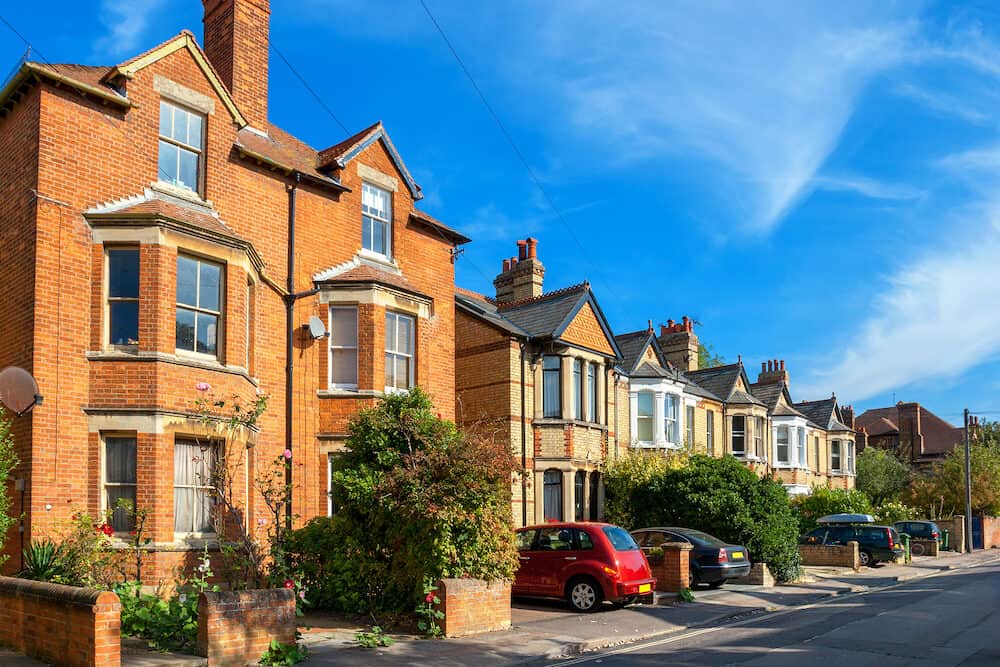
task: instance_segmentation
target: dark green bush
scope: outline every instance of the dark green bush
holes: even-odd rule
[[[510,509],[510,487],[514,464],[508,443],[463,436],[452,423],[436,418],[429,398],[417,388],[406,393],[388,396],[372,408],[361,412],[351,423],[345,452],[335,460],[332,484],[335,513],[332,519],[312,522],[292,536],[289,549],[302,571],[315,605],[367,613],[412,611],[423,598],[424,581],[448,577],[470,577],[491,580],[511,579],[517,563]]]
[[[742,463],[729,456],[718,458],[694,454],[686,467],[665,470],[634,488],[631,502],[635,515],[635,525],[630,528],[676,525],[703,530],[725,541],[746,546],[753,561],[767,563],[778,581],[792,580],[799,575],[800,560],[797,547],[798,522],[790,507],[787,494],[781,484],[770,479],[758,477]]]

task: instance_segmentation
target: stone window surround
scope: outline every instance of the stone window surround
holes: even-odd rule
[[[678,409],[678,434],[686,433],[686,407],[691,403],[685,400],[683,386],[665,378],[657,380],[648,380],[644,378],[630,380],[629,389],[629,398],[631,437],[630,447],[645,449],[667,449],[678,450],[683,448],[683,442],[671,443],[667,441],[665,423],[666,395],[671,395],[676,398]],[[637,440],[638,410],[638,401],[639,393],[645,391],[654,393],[654,413],[653,417],[654,433],[654,440],[650,442],[641,442]]]
[[[755,406],[741,407],[727,407],[724,412],[723,427],[723,435],[724,451],[743,461],[767,463],[768,459],[766,454],[769,444],[766,439],[768,416],[763,412],[764,408]],[[744,452],[733,452],[732,447],[732,420],[734,416],[745,416],[744,435]],[[748,451],[753,442],[753,434],[755,417],[762,417],[764,425],[763,448],[765,454],[762,457]]]
[[[559,351],[539,354],[532,364],[534,384],[540,390],[534,391],[534,422],[557,423],[570,423],[593,427],[607,428],[607,407],[606,403],[608,384],[605,369],[606,357],[577,348],[565,348]],[[560,357],[560,417],[545,417],[542,404],[543,394],[543,357]],[[585,414],[583,420],[574,419],[573,380],[573,363],[577,358],[583,362],[582,389],[581,400]],[[589,407],[590,403],[586,378],[587,364],[596,364],[598,376],[596,380],[597,396],[597,416],[589,415]]]
[[[829,471],[831,476],[852,476],[857,473],[852,469],[855,462],[855,442],[849,438],[834,437],[829,439]],[[833,468],[833,443],[838,443],[840,447],[839,458],[840,456],[840,468]]]
[[[569,516],[573,513],[575,506],[575,477],[577,472],[585,472],[587,476],[584,486],[584,500],[585,516],[590,507],[591,476],[596,473],[600,473],[602,482],[598,489],[598,506],[603,507],[604,496],[603,473],[599,463],[584,465],[579,465],[568,459],[536,459],[534,474],[535,502],[535,523],[544,523],[544,472],[552,470],[559,471],[562,475],[562,508],[564,521],[573,521]]]

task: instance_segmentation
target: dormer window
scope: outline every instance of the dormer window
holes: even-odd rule
[[[204,117],[195,113],[161,100],[160,109],[158,179],[165,182],[200,193],[204,129]]]
[[[391,196],[388,191],[365,182],[362,186],[362,247],[370,252],[387,257],[391,257],[391,231],[392,219]]]

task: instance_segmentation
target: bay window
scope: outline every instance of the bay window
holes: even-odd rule
[[[777,426],[776,441],[776,455],[777,459],[776,464],[781,465],[790,465],[789,454],[789,427],[783,425]]]
[[[833,440],[830,445],[831,455],[831,472],[841,472],[841,440]]]
[[[561,418],[561,360],[559,356],[550,356],[543,357],[543,376],[542,380],[543,390],[543,416],[547,418]]]
[[[580,359],[573,359],[572,364],[572,381],[574,413],[574,419],[579,420],[583,420],[583,361]]]
[[[798,466],[802,468],[808,468],[807,454],[806,432],[804,427],[797,427],[798,445]]]
[[[329,311],[329,384],[330,388],[351,389],[358,389],[358,356],[357,333],[358,315],[356,306],[332,306]]]
[[[664,417],[664,432],[668,445],[680,445],[679,426],[679,405],[680,401],[678,397],[672,394],[665,394]]]
[[[686,446],[693,450],[694,448],[694,432],[695,410],[694,406],[686,406]]]
[[[110,512],[110,524],[115,532],[127,532],[134,529],[134,514],[119,506],[119,500],[128,502],[134,510],[136,501],[137,473],[137,450],[136,436],[104,436],[104,509]]]
[[[753,450],[752,454],[760,458],[764,458],[764,453],[763,436],[765,425],[764,417],[754,417],[753,426]]]
[[[709,410],[706,414],[706,438],[707,452],[710,456],[714,454],[714,411]]]
[[[654,440],[654,409],[655,397],[652,391],[640,391],[637,396],[637,431],[636,438],[638,442],[651,444]]]
[[[587,380],[588,412],[588,421],[594,423],[598,423],[597,379],[597,364],[587,364]]]
[[[555,469],[545,470],[543,477],[543,512],[545,521],[561,521],[563,518],[562,507],[562,472]]]
[[[385,325],[385,392],[404,391],[409,389],[414,384],[414,368],[415,320],[412,316],[387,311]]]
[[[202,444],[197,441],[178,438],[175,443],[174,454],[174,532],[179,533],[199,534],[214,532],[212,517],[214,488],[214,475],[218,452],[218,443]]]
[[[113,247],[106,250],[107,266],[107,339],[109,344],[116,347],[133,347],[137,345],[139,336],[139,282],[140,260],[139,249],[134,247]]]
[[[222,265],[186,255],[178,255],[176,281],[176,349],[186,351],[218,356],[218,342],[222,304]]]
[[[742,456],[746,455],[746,417],[741,415],[734,415],[731,420],[731,447],[733,455]]]

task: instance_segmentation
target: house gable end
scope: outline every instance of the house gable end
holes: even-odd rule
[[[605,326],[600,321],[588,299],[581,302],[581,307],[576,311],[559,336],[560,340],[614,357],[618,356],[613,339],[608,334]]]

